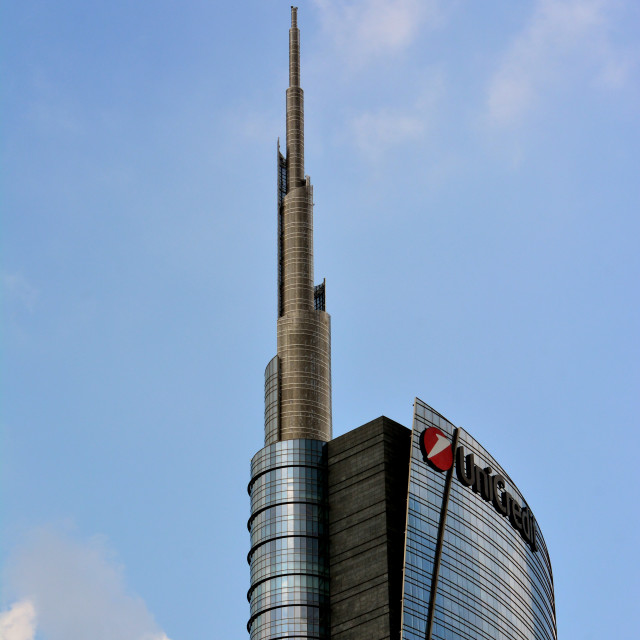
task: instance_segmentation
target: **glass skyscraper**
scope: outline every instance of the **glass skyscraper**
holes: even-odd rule
[[[250,574],[248,631],[252,640],[480,640],[553,640],[557,639],[552,572],[546,545],[532,510],[505,470],[477,441],[421,401],[415,400],[412,431],[383,416],[332,440],[330,348],[330,318],[325,309],[325,283],[313,286],[313,186],[304,172],[304,111],[300,75],[300,35],[297,25],[297,9],[292,6],[289,36],[289,86],[286,93],[286,152],[277,151],[277,353],[265,370],[265,446],[251,459],[250,496]]]
[[[249,556],[251,585],[248,595],[251,613],[248,628],[252,639],[271,640],[278,638],[327,638],[328,589],[327,472],[326,443],[331,437],[330,319],[325,310],[325,284],[313,285],[313,186],[304,171],[304,118],[303,91],[300,85],[300,34],[297,25],[297,9],[292,6],[289,36],[289,86],[286,92],[286,154],[277,151],[277,225],[278,229],[277,312],[277,333],[278,353],[268,364],[265,373],[265,446],[252,460],[250,485],[251,515],[248,523],[251,539]]]
[[[516,505],[526,505],[525,500],[502,467],[478,442],[462,429],[457,429],[446,419],[419,399],[415,400],[409,478],[403,593],[402,640],[481,638],[500,640],[556,639],[553,581],[549,555],[535,519],[530,517],[529,526],[533,528],[534,545],[528,544],[508,516],[497,510],[492,495],[488,501],[480,492],[454,477],[453,463],[447,475],[426,461],[421,436],[428,428],[437,428],[452,442],[457,431],[457,444],[464,452],[464,472],[469,468],[466,456],[473,455],[475,464],[483,471],[490,469],[491,478],[501,478],[497,506],[505,511],[502,498],[508,491]],[[439,572],[434,573],[437,553],[441,554]],[[445,491],[448,478],[450,487],[447,505]],[[439,549],[438,544],[440,528],[443,532]]]

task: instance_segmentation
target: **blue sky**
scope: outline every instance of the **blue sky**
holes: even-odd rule
[[[2,354],[0,608],[6,640],[199,640],[205,637],[240,638],[246,635],[248,462],[263,443],[263,369],[275,352],[275,155],[277,136],[283,136],[290,2],[261,2],[20,0],[5,3],[2,12]],[[482,442],[513,477],[536,513],[553,560],[559,633],[563,638],[635,640],[640,634],[638,564],[639,339],[640,5],[632,0],[541,0],[484,2],[423,0],[318,0],[299,3],[306,114],[306,169],[314,182],[316,282],[327,277],[327,310],[332,314],[334,435],[384,414],[410,427],[413,399],[417,395]]]

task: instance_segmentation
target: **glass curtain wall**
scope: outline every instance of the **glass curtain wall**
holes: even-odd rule
[[[452,480],[443,543],[431,638],[435,640],[557,640],[553,583],[549,556],[539,527],[535,523],[537,551],[533,551],[507,518],[497,513],[493,505],[459,481],[454,470]],[[439,527],[442,510],[446,475],[426,464],[419,437],[429,427],[437,427],[453,442],[455,426],[424,403],[416,399],[412,437],[403,595],[402,640],[425,640]],[[472,453],[478,466],[504,476],[508,490],[521,506],[525,503],[523,496],[502,468],[479,443],[463,430],[458,429],[458,445],[464,447],[465,454]]]
[[[278,638],[292,638],[324,640],[328,637],[326,615],[328,606],[327,513],[327,473],[326,442],[314,440],[298,439],[277,442],[266,447],[255,455],[251,464],[251,481],[248,488],[251,500],[251,514],[248,524],[251,537],[251,549],[248,556],[252,584],[248,593],[251,615],[248,625],[251,640],[274,640]]]

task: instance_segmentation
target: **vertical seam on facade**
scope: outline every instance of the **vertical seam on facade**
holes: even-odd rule
[[[453,475],[454,463],[452,460],[452,464],[447,473],[439,523],[438,535],[434,560],[434,566],[431,585],[426,632],[425,636],[426,640],[432,640],[433,625],[435,614],[435,608],[440,567],[449,501]],[[453,452],[455,453],[460,429],[456,427],[452,447]]]

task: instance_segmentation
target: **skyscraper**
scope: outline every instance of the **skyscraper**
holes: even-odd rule
[[[252,640],[304,639],[325,640],[439,640],[464,639],[553,640],[557,639],[552,575],[548,552],[532,510],[506,472],[476,440],[416,397],[411,431],[383,416],[332,441],[330,351],[330,318],[325,309],[325,283],[313,286],[313,188],[304,171],[304,112],[300,73],[300,41],[296,8],[292,6],[289,39],[289,85],[286,95],[286,154],[277,153],[278,296],[277,353],[265,370],[265,445],[251,460],[250,498],[250,618],[247,626]]]
[[[297,24],[297,8],[292,7],[289,37],[289,86],[286,93],[286,155],[277,152],[278,290],[277,355],[268,363],[265,374],[265,446],[252,460],[250,491],[251,499],[251,548],[248,556],[251,574],[249,630],[252,638],[300,637],[305,638],[326,638],[328,593],[327,513],[326,504],[327,468],[325,443],[331,438],[330,318],[325,309],[325,283],[313,287],[313,188],[304,171],[304,114],[303,91],[300,85],[300,34]]]

